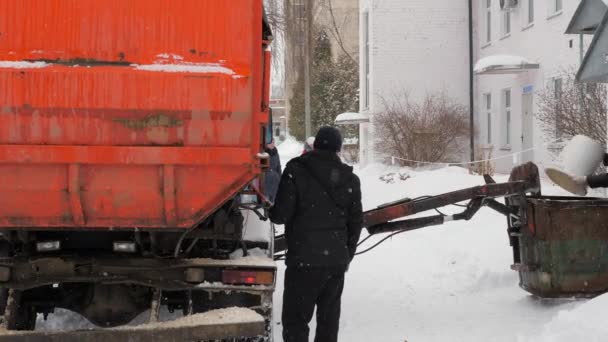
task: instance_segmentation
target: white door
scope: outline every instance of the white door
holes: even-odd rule
[[[534,150],[532,150],[534,146],[533,137],[533,96],[532,92],[527,94],[523,94],[522,101],[522,129],[521,133],[522,153],[519,160],[523,163],[534,160]]]

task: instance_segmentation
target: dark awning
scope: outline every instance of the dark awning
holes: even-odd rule
[[[577,80],[581,82],[594,83],[600,82],[608,84],[608,14],[605,14],[603,19],[599,25],[596,31],[592,42],[577,74]]]
[[[567,28],[566,34],[593,34],[601,22],[608,9],[607,0],[582,0],[579,4],[576,11]]]

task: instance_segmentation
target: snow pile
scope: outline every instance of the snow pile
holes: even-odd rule
[[[199,314],[190,315],[170,321],[146,324],[141,325],[134,327],[128,327],[116,328],[119,329],[134,329],[132,330],[143,329],[170,328],[188,327],[202,325],[216,325],[242,323],[255,323],[264,322],[264,318],[261,315],[250,309],[235,307],[231,308],[214,310]]]
[[[539,337],[524,339],[522,340],[528,342],[567,342],[574,341],[597,342],[606,341],[608,337],[608,325],[606,325],[606,314],[608,311],[608,295],[603,295],[592,300],[570,311],[562,311],[548,324],[544,327],[543,332]]]
[[[160,72],[175,72],[198,73],[216,73],[237,76],[233,70],[222,65],[217,63],[200,63],[180,62],[182,63],[169,64],[159,63],[144,65],[133,65],[135,69],[140,70]]]
[[[302,142],[298,142],[294,137],[288,136],[285,141],[284,141],[276,147],[280,156],[282,167],[284,168],[288,161],[292,159],[301,155],[303,151],[304,147]]]
[[[523,65],[530,64],[530,62],[524,58],[519,56],[507,55],[492,55],[480,59],[476,64],[474,68],[474,72],[480,72],[490,67],[497,66],[518,66]]]
[[[50,65],[44,62],[36,62],[14,61],[0,61],[0,68],[6,68],[23,69],[27,69],[44,68]]]
[[[268,258],[268,253],[267,251],[260,248],[252,248],[254,249],[249,249],[247,250],[248,254],[248,256],[252,256],[259,257]],[[244,257],[244,253],[242,249],[237,249],[237,250],[230,254],[230,259],[234,260],[239,259]]]

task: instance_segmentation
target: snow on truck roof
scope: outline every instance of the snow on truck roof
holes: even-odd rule
[[[156,63],[143,65],[135,64],[129,66],[137,70],[157,72],[180,73],[218,74],[223,74],[237,78],[245,77],[245,76],[237,74],[234,70],[220,63],[196,63],[181,61],[181,58],[174,57],[174,59],[170,64],[165,61],[160,61]],[[25,69],[38,69],[48,67],[54,65],[54,63],[22,61],[0,61],[0,68]],[[75,65],[71,67],[87,67],[85,66]],[[158,55],[162,57],[166,55]]]
[[[231,69],[221,65],[217,63],[191,63],[183,62],[176,64],[168,64],[160,63],[156,64],[138,65],[132,65],[135,69],[140,70],[163,72],[178,72],[201,73],[219,73],[229,75],[236,75],[236,73]]]
[[[28,69],[43,68],[48,66],[50,64],[48,64],[44,62],[38,62],[16,61],[0,61],[0,68],[5,68],[24,69]]]

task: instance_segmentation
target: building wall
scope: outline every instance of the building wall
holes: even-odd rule
[[[442,91],[455,100],[468,107],[469,101],[469,50],[468,27],[468,8],[467,1],[443,0],[360,0],[360,66],[361,112],[370,115],[372,122],[374,113],[382,111],[384,101],[390,101],[407,91],[413,101],[423,98],[428,94]],[[372,139],[373,124],[363,124],[360,130],[362,149],[361,162],[364,164],[374,159]],[[365,15],[369,15],[369,57],[365,51]],[[365,67],[367,58],[369,58],[370,79],[366,82]],[[367,90],[370,97],[369,104],[365,100]]]
[[[528,23],[528,0],[520,0],[520,8],[511,12],[511,33],[507,35],[503,34],[503,14],[500,10],[498,1],[492,1],[492,10],[491,41],[486,44],[485,37],[481,37],[477,54],[478,58],[493,55],[505,54],[521,56],[532,62],[540,64],[540,69],[527,71],[516,75],[476,75],[477,126],[480,134],[479,142],[492,149],[494,157],[509,156],[496,162],[496,167],[499,172],[508,172],[515,163],[531,160],[542,166],[552,162],[555,151],[555,136],[548,136],[543,133],[537,120],[532,120],[533,151],[521,153],[524,149],[522,142],[523,126],[525,122],[522,117],[522,98],[525,92],[530,92],[533,99],[533,112],[537,114],[539,93],[552,84],[552,79],[558,77],[562,71],[570,66],[578,66],[580,62],[579,36],[566,36],[564,32],[579,3],[577,0],[561,1],[564,8],[556,13],[551,6],[554,0],[534,0],[534,19],[532,24]],[[511,90],[511,145],[505,144],[506,126],[503,92],[506,88]],[[491,144],[487,144],[488,131],[484,97],[487,93],[492,95],[491,121],[492,137]],[[475,9],[478,19],[478,29],[485,34],[486,30],[484,2],[487,0],[478,1]],[[584,39],[584,45],[588,47],[589,39]]]
[[[520,0],[520,7],[511,12],[511,33],[503,34],[504,21],[498,0],[491,0],[491,40],[486,42],[486,12],[484,6],[487,0],[474,0],[473,16],[474,26],[474,61],[487,56],[502,54],[522,56],[532,62],[540,64],[540,69],[509,75],[475,75],[474,107],[477,136],[476,146],[486,148],[486,152],[491,151],[492,157],[504,157],[494,163],[498,172],[509,172],[515,163],[532,160],[543,166],[552,162],[556,144],[550,144],[552,139],[544,135],[537,121],[533,120],[531,124],[533,150],[525,154],[517,154],[523,150],[521,137],[524,123],[522,119],[522,97],[525,89],[533,95],[533,114],[538,110],[537,95],[567,66],[578,65],[580,57],[579,36],[565,36],[564,32],[580,0],[561,1],[563,7],[561,11],[556,12],[549,6],[557,0],[534,0],[534,20],[532,24],[527,23],[527,8],[529,0]],[[382,110],[382,101],[389,99],[396,92],[407,90],[417,100],[429,92],[444,91],[453,98],[468,106],[469,80],[468,0],[360,0],[360,85],[361,112],[368,114],[373,122],[373,114]],[[365,164],[376,159],[372,148],[373,124],[362,124],[361,129],[361,162]],[[508,147],[505,142],[506,123],[503,94],[504,89],[511,89],[511,143]],[[487,144],[487,122],[484,95],[488,93],[492,94],[491,122],[493,138],[491,144]],[[369,65],[369,80],[366,80],[365,21],[365,14],[369,12],[369,36],[370,40]],[[369,105],[364,104],[368,87],[370,95]],[[588,47],[591,38],[585,38],[583,46]]]

